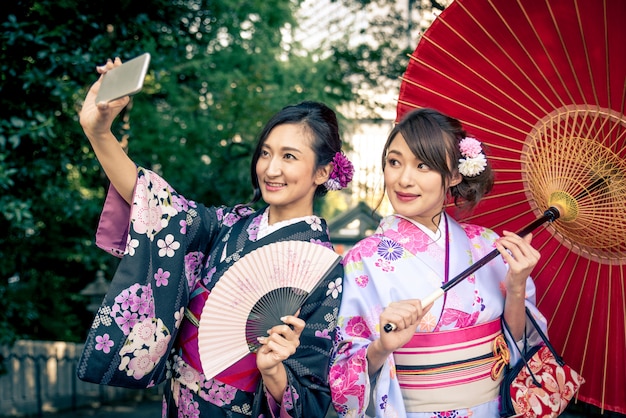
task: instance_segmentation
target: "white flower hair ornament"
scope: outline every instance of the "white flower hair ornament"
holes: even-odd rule
[[[459,164],[458,169],[461,174],[466,177],[475,177],[484,171],[487,165],[487,161],[486,157],[482,151],[481,143],[475,138],[471,137],[466,137],[460,141],[459,148],[461,153],[464,158],[459,159]]]

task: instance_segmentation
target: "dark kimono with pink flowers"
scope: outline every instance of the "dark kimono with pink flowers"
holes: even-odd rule
[[[293,240],[310,242],[332,248],[325,220],[312,216],[283,227],[258,240],[257,235],[264,210],[256,211],[246,207],[206,207],[180,196],[162,178],[151,171],[139,168],[132,206],[128,205],[112,187],[109,191],[97,233],[97,245],[122,259],[106,296],[93,321],[78,367],[78,376],[83,380],[106,385],[141,388],[149,387],[166,380],[163,410],[163,417],[268,417],[275,416],[324,417],[330,404],[330,393],[327,376],[341,295],[343,270],[340,264],[329,273],[306,301],[299,315],[306,323],[297,352],[284,362],[288,378],[288,384],[281,402],[276,402],[265,390],[252,353],[214,378],[208,379],[203,375],[198,353],[197,322],[212,288],[229,267],[246,254],[268,243]]]

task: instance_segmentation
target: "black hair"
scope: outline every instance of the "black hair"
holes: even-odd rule
[[[250,205],[257,202],[262,198],[255,166],[261,154],[263,145],[273,129],[279,125],[288,124],[300,124],[306,127],[311,134],[312,140],[311,146],[316,156],[316,169],[329,164],[333,159],[336,153],[341,151],[342,142],[339,133],[338,122],[335,112],[323,103],[309,101],[305,101],[298,104],[286,106],[271,118],[260,133],[251,163],[251,179],[254,192]],[[320,197],[328,193],[326,188],[323,184],[317,186],[314,197]]]
[[[445,190],[450,180],[458,171],[458,162],[462,157],[459,147],[459,142],[467,136],[460,121],[431,108],[421,108],[408,113],[394,127],[390,133],[383,150],[382,161],[383,173],[385,169],[388,148],[397,135],[401,134],[415,156],[441,175],[443,189]],[[457,185],[450,187],[449,192],[454,199],[455,206],[469,211],[476,206],[483,196],[491,191],[494,181],[494,175],[489,162],[483,171],[474,177],[462,176],[462,181]]]

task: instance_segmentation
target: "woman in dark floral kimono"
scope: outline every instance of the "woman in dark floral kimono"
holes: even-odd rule
[[[263,199],[267,206],[257,211],[243,205],[232,207],[207,207],[182,197],[162,178],[150,170],[136,166],[123,150],[110,129],[114,119],[129,101],[128,96],[108,103],[94,103],[101,79],[90,88],[80,114],[80,122],[111,184],[97,233],[97,245],[122,259],[108,293],[93,322],[78,369],[79,378],[102,384],[130,387],[148,387],[167,379],[163,405],[163,417],[200,417],[277,416],[324,417],[330,403],[327,373],[341,295],[342,268],[339,264],[325,276],[297,313],[280,318],[284,321],[259,338],[259,348],[214,377],[204,375],[199,353],[198,326],[205,303],[219,278],[239,259],[254,250],[270,243],[294,240],[315,243],[332,249],[325,221],[313,214],[313,198],[345,187],[352,177],[352,166],[342,152],[336,117],[332,110],[320,103],[306,102],[284,108],[270,120],[262,132],[252,159],[251,170],[254,192],[253,203]],[[97,69],[102,74],[122,63],[117,59]],[[228,323],[229,312],[224,312],[224,322]]]

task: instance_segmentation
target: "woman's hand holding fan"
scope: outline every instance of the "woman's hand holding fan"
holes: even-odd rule
[[[305,322],[295,318],[285,325],[283,318],[296,314],[309,296],[340,261],[340,256],[330,249],[321,245],[302,241],[283,241],[266,245],[247,254],[229,268],[211,291],[200,317],[198,331],[200,360],[206,379],[212,378],[263,345],[273,352],[263,363],[275,356],[286,358],[295,339],[298,343]],[[261,343],[257,338],[267,336],[268,340]],[[268,337],[267,330],[273,330]],[[290,324],[295,328],[288,329]],[[262,355],[267,353],[264,349]]]
[[[289,315],[282,318],[285,324],[275,326],[270,329],[267,337],[258,337],[260,345],[256,352],[256,365],[262,376],[267,389],[277,401],[283,392],[287,379],[282,362],[292,356],[300,344],[300,336],[305,326],[305,322],[296,316]]]
[[[300,336],[306,325],[304,321],[296,316],[283,316],[284,324],[275,326],[268,330],[268,336],[258,337],[260,345],[256,352],[257,354],[257,366],[261,372],[271,369],[294,354],[300,343]]]

